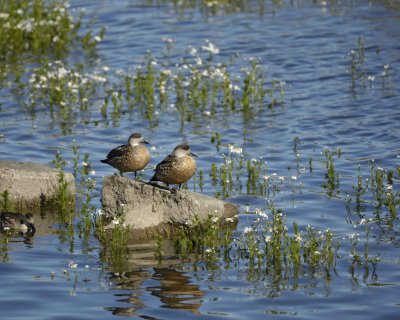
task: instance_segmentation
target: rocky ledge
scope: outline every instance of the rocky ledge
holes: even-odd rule
[[[45,211],[52,208],[57,201],[60,190],[60,181],[64,186],[63,192],[68,196],[71,207],[74,207],[75,195],[75,180],[72,174],[49,167],[33,163],[27,163],[5,160],[0,160],[0,209],[5,211],[28,212],[36,213]],[[62,182],[60,179],[62,173]]]
[[[108,215],[116,215],[120,214],[124,216],[124,223],[132,227],[135,238],[141,238],[152,237],[158,234],[170,233],[172,228],[182,225],[190,225],[197,216],[202,222],[207,219],[209,214],[221,218],[236,218],[238,211],[237,206],[212,197],[193,192],[187,190],[171,191],[165,188],[151,184],[133,180],[126,177],[114,176],[107,176],[103,178],[102,201],[103,212]],[[112,228],[114,224],[110,223],[107,227]]]

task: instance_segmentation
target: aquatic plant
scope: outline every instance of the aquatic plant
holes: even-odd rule
[[[186,225],[180,226],[176,236],[173,238],[175,251],[180,255],[183,260],[187,259],[194,255],[198,258],[199,254],[204,259],[217,259],[220,253],[225,252],[226,255],[229,251],[229,245],[231,241],[232,229],[228,226],[235,220],[232,218],[224,218],[223,222],[219,217],[210,212],[205,221],[201,221],[197,216]]]
[[[212,0],[186,0],[182,1],[160,0],[146,0],[145,2],[152,5],[157,6],[168,4],[171,4],[176,12],[183,15],[184,13],[196,10],[205,17],[226,14],[234,14],[240,12],[258,12],[259,15],[263,15],[267,9],[265,1],[255,1],[257,2],[242,0],[224,0],[220,1]]]
[[[180,254],[183,259],[195,256],[197,261],[200,255],[203,260],[216,262],[220,260],[228,264],[234,260],[238,264],[244,263],[250,268],[256,268],[268,274],[291,274],[296,277],[306,270],[312,273],[322,270],[329,270],[334,267],[337,257],[337,252],[340,246],[339,242],[334,241],[334,234],[328,229],[324,231],[319,231],[307,225],[306,232],[301,231],[298,225],[294,222],[292,234],[289,234],[289,229],[286,224],[286,219],[281,210],[272,209],[269,215],[257,208],[254,214],[256,220],[250,226],[246,227],[239,236],[235,236],[231,228],[226,223],[235,221],[230,218],[225,218],[225,227],[217,217],[210,214],[206,222],[201,222],[196,217],[189,226],[182,226],[174,240],[176,253]]]
[[[112,264],[113,272],[122,272],[126,270],[127,256],[128,249],[127,246],[129,239],[130,230],[130,226],[125,225],[124,222],[123,216],[117,216],[111,221],[112,227],[108,229],[105,229],[104,222],[107,219],[104,219],[104,215],[100,215],[100,217],[97,221],[97,230],[96,234],[101,242],[102,246],[101,258],[102,260]]]
[[[94,218],[96,208],[93,202],[94,195],[93,195],[96,185],[96,180],[90,176],[96,173],[90,168],[89,155],[85,153],[82,160],[79,152],[80,147],[77,141],[74,139],[70,145],[72,153],[72,161],[67,161],[58,150],[55,154],[55,160],[52,161],[53,165],[60,170],[57,188],[57,195],[53,206],[59,215],[60,227],[59,231],[61,236],[66,236],[70,239],[73,239],[75,226],[75,218],[79,219],[77,225],[79,233],[87,237],[90,235],[91,231],[95,228],[96,222]],[[77,183],[77,196],[75,202],[75,196],[72,198],[68,191],[69,186],[65,179],[64,170],[67,165],[71,165],[75,179]]]
[[[342,152],[340,147],[336,149],[338,150],[333,150],[328,148],[324,148],[322,152],[326,159],[325,161],[327,170],[326,175],[327,182],[321,186],[326,189],[329,196],[333,196],[335,191],[335,193],[339,193],[339,175],[335,168],[333,155],[337,155],[337,157],[340,157]]]
[[[1,195],[2,205],[2,211],[9,211],[10,209],[10,194],[8,190],[7,189],[3,191]]]
[[[19,63],[21,59],[36,59],[40,61],[43,57],[51,57],[55,59],[59,59],[72,49],[72,46],[79,43],[86,52],[94,53],[97,43],[103,39],[104,33],[104,28],[95,36],[90,28],[86,34],[81,34],[83,11],[77,16],[72,16],[69,3],[64,1],[52,1],[36,0],[32,1],[24,0],[11,0],[9,1],[3,1],[0,5],[0,77],[6,74],[10,65]]]
[[[381,80],[381,89],[382,95],[392,95],[392,77],[391,72],[390,65],[387,63],[383,65],[383,69],[378,75],[376,72],[377,66],[371,64],[378,59],[367,59],[365,47],[365,40],[363,36],[358,37],[358,45],[357,49],[351,50],[348,56],[349,64],[348,71],[351,77],[351,88],[354,93],[358,87],[365,88],[368,86],[371,90],[374,88],[375,79],[380,78]],[[380,50],[378,47],[375,51],[376,55],[380,55]],[[382,66],[378,67],[382,68]]]

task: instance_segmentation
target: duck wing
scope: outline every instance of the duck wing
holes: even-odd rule
[[[156,165],[156,167],[154,171],[162,171],[171,166],[172,161],[174,157],[173,155],[168,155],[166,158]]]
[[[126,153],[129,148],[130,147],[126,145],[122,145],[120,146],[119,146],[110,151],[107,156],[107,159],[117,158],[122,156]]]

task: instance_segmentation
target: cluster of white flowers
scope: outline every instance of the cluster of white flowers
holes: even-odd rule
[[[251,227],[245,227],[243,231],[244,236],[245,235],[252,232],[253,230],[253,228]]]
[[[268,216],[265,212],[258,208],[255,209],[255,214],[266,220],[268,219]]]
[[[60,93],[64,100],[59,102],[61,106],[65,106],[69,102],[68,99],[76,99],[78,93],[82,91],[85,88],[89,89],[89,88],[106,82],[107,80],[105,77],[97,74],[92,74],[86,73],[82,74],[76,71],[66,68],[61,61],[55,61],[54,63],[50,63],[44,68],[35,69],[32,73],[29,80],[29,84],[31,88],[30,101],[36,101],[40,98],[45,100],[54,93]],[[81,97],[83,103],[87,103],[88,101],[87,97]]]
[[[234,153],[232,154],[237,154],[241,155],[243,151],[242,148],[238,147],[236,147],[233,145],[229,145],[229,152],[230,154]]]
[[[220,49],[216,47],[213,43],[208,40],[206,40],[205,43],[205,45],[201,46],[201,49],[204,51],[208,52],[212,54],[219,54],[220,50]]]

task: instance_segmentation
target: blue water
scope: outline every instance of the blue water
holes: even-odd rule
[[[253,222],[254,217],[245,213],[247,209],[263,208],[269,199],[285,213],[289,222],[297,221],[302,228],[309,225],[322,229],[329,228],[342,236],[363,230],[353,227],[358,216],[347,217],[345,202],[348,193],[354,199],[359,164],[364,178],[368,176],[373,158],[377,167],[393,170],[399,165],[400,107],[399,87],[400,79],[400,34],[399,5],[383,1],[332,2],[296,1],[266,1],[264,11],[260,13],[257,0],[244,12],[228,13],[221,9],[214,15],[199,8],[176,8],[167,1],[148,1],[85,1],[87,19],[96,18],[93,27],[107,26],[106,38],[98,46],[98,58],[93,65],[110,67],[110,74],[118,70],[135,70],[148,50],[160,57],[165,45],[161,39],[165,37],[174,39],[172,57],[178,59],[188,45],[199,48],[207,38],[221,50],[214,59],[224,61],[238,52],[236,72],[245,66],[248,58],[257,57],[267,69],[267,75],[286,82],[284,103],[270,109],[266,108],[249,117],[239,111],[229,115],[219,111],[215,117],[199,116],[182,127],[179,113],[173,107],[161,113],[156,126],[150,126],[139,112],[126,113],[117,121],[104,120],[94,106],[88,121],[78,113],[66,129],[59,118],[52,119],[45,108],[39,110],[34,117],[22,107],[27,96],[15,94],[13,83],[3,83],[0,89],[0,158],[49,164],[58,149],[67,159],[73,156],[69,145],[75,138],[83,152],[89,153],[97,185],[93,204],[99,209],[102,176],[113,174],[113,169],[98,162],[110,149],[125,142],[131,132],[140,132],[156,147],[151,150],[153,166],[182,141],[188,141],[197,157],[198,168],[205,173],[203,193],[212,195],[220,189],[213,185],[208,174],[212,163],[221,163],[230,143],[242,147],[245,159],[262,157],[267,161],[269,174],[297,178],[295,185],[302,187],[293,192],[288,186],[274,197],[246,194],[245,182],[241,192],[233,192],[227,199],[241,207],[237,234]],[[118,315],[149,319],[262,319],[269,318],[292,319],[312,319],[345,317],[349,319],[396,319],[399,311],[399,226],[397,218],[391,224],[374,223],[370,241],[370,254],[381,258],[375,269],[358,267],[352,275],[348,257],[349,241],[344,241],[336,272],[308,274],[281,280],[278,286],[266,275],[253,273],[244,264],[213,270],[203,263],[185,264],[170,260],[157,267],[151,250],[133,246],[126,271],[116,273],[106,259],[101,259],[101,246],[94,236],[84,239],[76,235],[71,243],[58,234],[55,221],[47,217],[31,242],[13,239],[1,253],[0,272],[0,308],[3,319],[108,319]],[[331,196],[320,186],[326,182],[324,156],[320,154],[325,147],[335,150],[340,147],[344,154],[339,158],[335,157],[335,167],[340,176],[340,193]],[[360,36],[365,40],[365,71],[376,79],[372,82],[358,80],[353,87],[349,70],[351,50],[357,50]],[[389,65],[391,81],[383,86],[380,78],[385,65]],[[362,212],[364,218],[374,218],[374,205],[366,203]],[[209,141],[216,131],[221,135],[221,150]],[[295,136],[301,140],[298,145],[299,161],[293,149]],[[73,51],[68,59],[73,63],[83,58]],[[80,1],[70,1],[73,8],[81,6]],[[144,179],[150,178],[151,170],[144,172]],[[313,171],[309,170],[309,158],[313,160]],[[394,192],[398,191],[398,180],[394,180]],[[243,127],[248,140],[243,145]],[[78,264],[76,268],[69,268],[71,261]],[[147,250],[144,259],[140,254]]]

